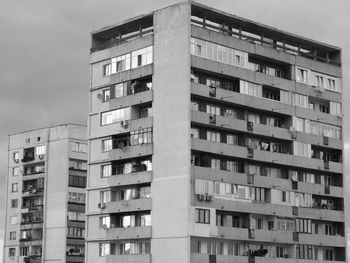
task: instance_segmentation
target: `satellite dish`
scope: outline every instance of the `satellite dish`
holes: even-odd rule
[[[102,94],[100,93],[98,93],[97,96],[98,99],[101,99],[102,98]]]
[[[291,126],[290,125],[289,130],[292,134],[293,133],[297,131],[296,130],[295,127]]]

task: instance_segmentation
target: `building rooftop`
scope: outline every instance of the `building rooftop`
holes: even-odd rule
[[[31,132],[35,131],[40,130],[51,128],[62,126],[67,126],[71,125],[72,126],[76,126],[87,127],[87,125],[80,124],[74,123],[65,123],[63,124],[55,124],[45,127],[36,128],[22,131],[13,133],[8,135],[9,137],[12,136],[25,133]]]
[[[295,55],[299,55],[325,62],[340,65],[340,58],[341,48],[304,37],[269,26],[244,18],[221,11],[193,1],[185,1],[191,4],[191,23],[198,26],[204,27],[210,30],[219,31],[232,35],[256,44],[269,45],[277,49],[291,53]],[[153,12],[134,17],[113,25],[96,30],[91,33],[92,39],[91,52],[99,50],[148,34],[153,34]]]

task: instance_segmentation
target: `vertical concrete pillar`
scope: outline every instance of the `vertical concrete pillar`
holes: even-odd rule
[[[156,11],[154,15],[154,73],[153,77],[154,91],[153,111],[154,125],[154,144],[152,194],[153,198],[152,205],[152,240],[151,247],[153,263],[179,263],[190,263],[190,240],[188,234],[188,225],[190,209],[190,98],[190,4],[186,2]]]

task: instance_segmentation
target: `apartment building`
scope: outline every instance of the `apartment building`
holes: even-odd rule
[[[72,262],[84,262],[85,208],[85,192],[87,168],[87,153],[86,126],[71,124],[57,126],[33,130],[15,134],[9,136],[8,159],[7,199],[4,250],[4,263],[9,263]]]
[[[87,193],[86,263],[131,262],[159,263],[164,262],[239,263],[316,262],[345,262],[346,249],[344,219],[341,60],[341,49],[214,9],[192,1],[187,1],[92,32],[91,55],[91,76],[88,135],[89,139],[89,165]]]

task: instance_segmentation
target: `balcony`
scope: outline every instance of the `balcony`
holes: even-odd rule
[[[34,188],[28,189],[29,188],[25,189],[22,191],[22,195],[25,196],[32,196],[43,195],[44,193],[44,188]]]
[[[211,256],[215,258],[214,262],[219,263],[231,263],[235,262],[240,263],[252,263],[250,262],[259,263],[297,263],[345,263],[345,261],[337,261],[317,260],[313,259],[313,260],[298,259],[292,258],[273,258],[265,256],[266,257],[251,257],[254,258],[250,260],[248,256],[221,255],[213,255]],[[210,263],[209,256],[208,254],[191,253],[191,263]]]
[[[44,207],[44,205],[32,205],[34,206],[22,207],[22,208],[21,212],[24,213],[32,212],[43,211]]]
[[[84,257],[85,257],[84,253],[80,253],[82,254],[73,255],[69,254],[69,256],[67,253],[66,258],[66,262],[76,262],[83,263],[84,261]]]
[[[153,143],[147,143],[147,144],[131,146],[127,146],[119,149],[114,149],[110,151],[109,151],[107,159],[110,160],[128,159],[135,158],[141,156],[153,155]]]
[[[289,166],[293,166],[303,168],[308,167],[315,170],[326,170],[323,164],[323,160],[319,160],[310,158],[297,156],[293,155],[254,149],[254,160],[262,162],[275,163],[282,165]],[[248,148],[240,146],[234,146],[222,143],[218,143],[199,139],[192,138],[191,141],[192,149],[203,152],[207,152],[212,153],[219,155],[223,155],[235,157],[240,158],[248,156]],[[343,171],[342,164],[340,163],[329,162],[329,170],[333,172],[340,173]]]
[[[23,258],[23,262],[26,263],[41,263],[42,257],[41,253],[40,255],[30,255]]]
[[[106,263],[116,263],[114,262],[123,263],[140,263],[138,262],[147,263],[151,263],[151,254],[136,254],[132,255],[110,255],[106,257]]]
[[[346,245],[346,240],[344,236],[334,235],[329,235],[313,234],[299,233],[299,243],[302,244],[307,244],[324,246],[339,247],[345,247]]]
[[[110,228],[106,230],[106,239],[110,240],[115,239],[126,239],[145,238],[151,238],[152,236],[152,227],[150,226],[142,226],[140,227],[117,228]]]
[[[114,201],[106,203],[103,212],[107,213],[124,212],[140,211],[147,210],[151,210],[152,208],[152,200],[151,198],[148,198],[144,199],[134,199],[130,200]]]
[[[30,240],[20,240],[21,243],[19,244],[24,247],[25,246],[38,246],[36,247],[42,246],[42,241],[43,243],[42,239],[35,239],[37,240],[32,239]]]
[[[252,32],[250,28],[256,28],[261,26],[249,21],[237,21],[236,26],[230,22],[233,18],[225,18],[218,14],[213,14],[203,10],[200,15],[192,13],[191,26],[191,32],[194,37],[200,37],[210,41],[216,40],[215,42],[225,43],[229,42],[232,46],[238,46],[240,50],[246,50],[250,53],[256,54],[262,56],[275,57],[287,63],[294,61],[294,56],[298,56],[298,59],[305,58],[317,61],[321,65],[325,63],[331,65],[340,66],[338,55],[340,51],[338,49],[299,38],[295,38],[294,36],[286,35],[282,32],[283,36],[280,35],[281,31],[278,32],[279,36],[275,36],[276,32],[272,34],[270,29],[260,28],[261,33]],[[208,20],[209,16],[217,18]],[[245,30],[244,26],[249,27]],[[234,18],[238,20],[239,18]]]
[[[141,172],[136,172],[124,174],[113,175],[107,178],[108,185],[111,186],[129,185],[145,183],[150,183],[152,180],[152,171],[139,171]]]
[[[218,237],[220,237],[226,239],[241,240],[248,241],[253,239],[254,241],[259,242],[264,242],[287,243],[292,244],[294,243],[293,238],[293,232],[289,231],[274,231],[254,229],[254,236],[249,235],[249,229],[245,228],[222,227],[218,226]]]

